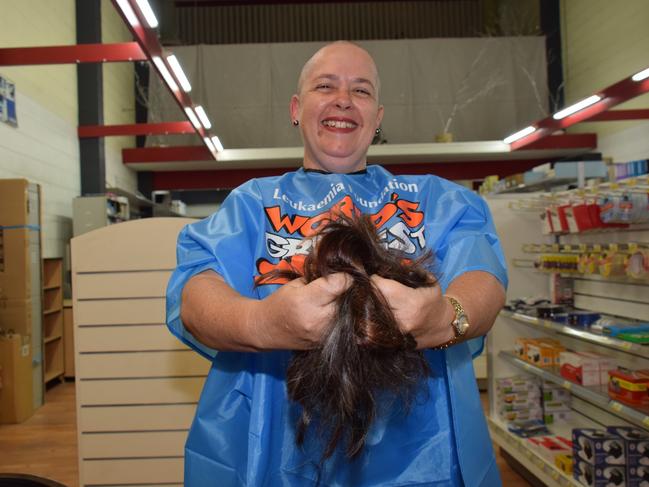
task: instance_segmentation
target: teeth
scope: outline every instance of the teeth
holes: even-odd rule
[[[330,120],[326,120],[322,122],[322,124],[328,126],[338,128],[353,128],[357,125],[351,122],[337,121]]]

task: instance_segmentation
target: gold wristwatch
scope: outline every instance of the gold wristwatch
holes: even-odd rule
[[[450,296],[445,296],[449,301],[453,307],[455,312],[455,317],[451,324],[453,328],[455,336],[450,340],[440,345],[432,348],[436,350],[445,349],[454,344],[462,337],[466,334],[470,326],[466,313],[460,302],[456,299]]]

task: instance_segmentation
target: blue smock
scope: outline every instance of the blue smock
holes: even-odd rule
[[[231,287],[247,298],[262,299],[277,289],[277,285],[254,286],[254,277],[287,260],[298,266],[309,246],[304,244],[332,210],[348,212],[353,208],[372,215],[381,238],[387,246],[399,248],[414,257],[431,248],[436,259],[432,269],[444,291],[452,280],[464,272],[478,270],[491,273],[506,287],[507,279],[504,259],[488,208],[480,197],[456,184],[434,176],[394,176],[380,166],[369,166],[366,171],[350,174],[327,174],[301,169],[281,176],[251,180],[231,192],[215,215],[185,227],[178,237],[178,265],[170,280],[167,292],[167,324],[174,335],[212,361],[185,447],[185,485],[190,487],[219,486],[239,486],[300,487],[314,485],[344,487],[396,486],[497,487],[501,484],[473,372],[472,356],[482,351],[483,338],[455,345],[444,351],[425,351],[433,373],[406,414],[399,403],[382,406],[382,413],[371,427],[365,447],[357,459],[346,461],[342,447],[319,468],[322,445],[309,433],[303,446],[295,446],[295,424],[300,408],[286,397],[285,374],[291,351],[253,352],[216,352],[200,343],[185,329],[180,319],[181,289],[191,276],[209,269],[219,273]]]

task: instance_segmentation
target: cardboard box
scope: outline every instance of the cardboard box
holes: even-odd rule
[[[627,470],[627,486],[637,487],[641,486],[643,482],[649,483],[647,479],[649,476],[649,433],[632,427],[616,426],[609,426],[606,430],[621,437],[624,441]]]
[[[0,337],[0,373],[2,389],[0,387],[0,424],[19,423],[31,417],[34,412],[32,368],[32,357],[30,337],[15,334]]]
[[[625,473],[625,467],[621,465],[604,465],[594,466],[581,460],[575,458],[573,468],[573,477],[583,485],[591,487],[622,487],[626,486]]]
[[[533,377],[516,376],[514,377],[510,377],[497,379],[496,385],[498,391],[506,394],[515,392],[534,391],[539,390],[539,380]]]
[[[40,328],[40,311],[34,309],[34,304],[31,299],[7,299],[0,296],[0,330],[6,332],[33,336],[33,327]]]
[[[40,226],[40,209],[39,205],[40,197],[40,186],[25,179],[0,179],[0,226],[32,226],[36,227]]]
[[[608,431],[594,428],[574,428],[572,432],[573,454],[574,458],[588,463],[594,466],[609,465],[625,465],[626,461],[624,444],[624,440],[618,435]]]
[[[36,229],[22,228],[0,228],[2,247],[0,251],[0,298],[17,299],[33,298],[41,293],[41,269],[40,246],[40,232]]]
[[[577,352],[569,352],[565,351],[560,353],[559,359],[560,363],[560,373],[562,377],[585,386],[600,385],[600,369],[598,360],[593,357],[585,356]]]

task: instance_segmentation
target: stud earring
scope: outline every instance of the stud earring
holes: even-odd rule
[[[298,126],[299,125],[299,121],[296,119],[295,120],[294,119],[292,123],[294,126]]]
[[[378,127],[375,131],[376,135],[379,135],[380,134],[382,130],[381,127]]]

